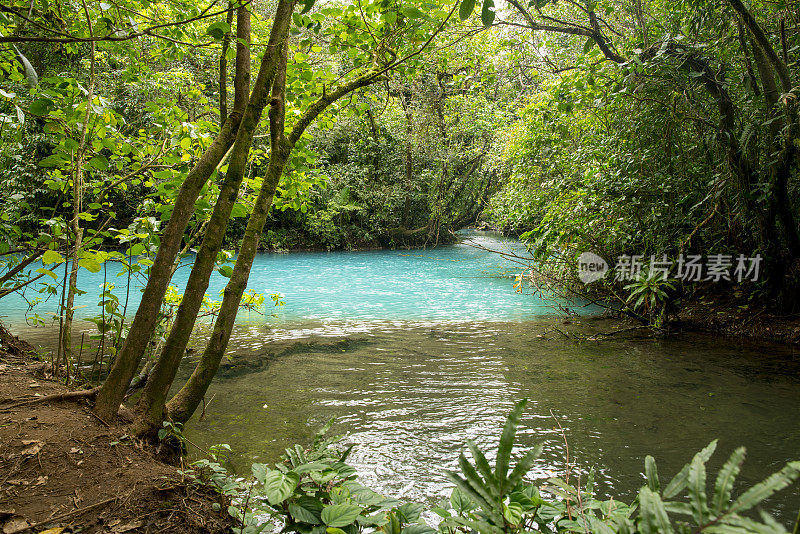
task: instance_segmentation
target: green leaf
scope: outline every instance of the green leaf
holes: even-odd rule
[[[414,19],[421,18],[425,18],[425,14],[417,8],[412,6],[413,7],[405,7],[401,9],[402,13],[409,18]]]
[[[589,37],[591,38],[588,38],[584,45],[583,50],[583,54],[586,54],[590,52],[596,43],[594,39],[595,38]]]
[[[648,485],[651,490],[656,493],[660,491],[660,483],[658,477],[657,468],[655,460],[653,457],[648,455],[645,459],[645,473]]]
[[[292,471],[296,473],[301,474],[307,473],[313,471],[322,471],[329,468],[328,464],[324,464],[319,462],[311,462],[302,464],[292,469]]]
[[[459,9],[459,16],[461,20],[465,20],[469,18],[473,12],[476,4],[475,0],[462,0]]]
[[[477,446],[472,440],[467,440],[467,445],[471,452],[477,468],[487,483],[495,489],[498,493],[500,490],[498,482],[486,458]]]
[[[484,26],[490,26],[493,24],[495,17],[494,4],[494,0],[484,0],[483,2],[481,14],[481,19]]]
[[[227,22],[223,21],[218,21],[209,25],[206,31],[206,33],[216,40],[222,40],[225,35],[231,31],[231,27]]]
[[[412,524],[403,528],[402,534],[435,534],[437,531],[426,524]]]
[[[44,167],[60,167],[68,163],[68,160],[63,157],[63,155],[57,153],[46,157],[39,161],[39,166]]]
[[[506,485],[509,490],[517,486],[521,482],[523,477],[528,473],[535,462],[541,455],[543,450],[543,444],[538,444],[533,449],[529,450],[523,458],[518,461],[511,474],[510,474]]]
[[[475,508],[475,505],[463,491],[457,487],[453,489],[450,498],[450,503],[454,510],[459,514],[466,514]]]
[[[233,268],[229,265],[223,265],[218,268],[218,272],[223,276],[227,278],[231,278],[233,272]]]
[[[698,525],[704,525],[708,513],[706,489],[706,475],[705,462],[698,452],[695,456],[690,466],[688,476],[688,494],[693,513],[693,517]]]
[[[42,257],[42,261],[43,265],[48,265],[54,263],[59,264],[65,261],[63,257],[59,252],[51,250],[47,250]]]
[[[42,268],[40,268],[36,270],[36,272],[41,274],[45,274],[51,277],[54,281],[58,281],[58,276],[50,270]]]
[[[47,115],[50,111],[55,105],[51,99],[47,98],[39,98],[30,103],[29,108],[28,108],[31,113],[36,115],[43,116]]]
[[[771,475],[757,485],[752,487],[739,497],[730,508],[730,511],[738,513],[745,511],[755,506],[776,492],[785,488],[791,484],[800,477],[800,461],[796,461],[789,463],[780,471]]]
[[[486,510],[491,510],[492,508],[486,498],[475,490],[468,481],[452,471],[446,471],[446,475],[457,487],[465,495],[476,505]]]
[[[321,519],[318,513],[303,507],[299,504],[290,503],[288,506],[289,513],[296,522],[301,522],[316,525],[321,524]]]
[[[101,155],[97,155],[88,161],[88,165],[93,168],[100,171],[104,171],[108,170],[109,166],[109,162],[105,157]]]
[[[402,522],[407,523],[414,523],[418,521],[424,509],[424,505],[417,503],[406,503],[397,508],[397,512],[399,515]]]
[[[664,498],[670,498],[675,496],[685,488],[688,482],[688,479],[690,464],[686,464],[682,469],[666,486],[662,494]],[[708,461],[715,450],[717,445],[717,440],[715,440],[697,454],[702,458],[704,462]]]
[[[712,507],[713,510],[717,515],[723,511],[730,500],[732,487],[739,473],[747,452],[744,447],[740,447],[733,452],[730,457],[720,470],[716,479]]]
[[[506,480],[509,467],[510,457],[521,416],[527,403],[527,397],[517,403],[510,413],[505,423],[501,437],[496,462],[495,475],[502,490]]]
[[[303,8],[300,13],[303,14],[307,13],[313,6],[315,2],[315,0],[303,0]]]
[[[101,269],[101,265],[96,259],[92,258],[84,257],[86,258],[82,258],[78,261],[78,265],[84,268],[93,273],[98,273]]]
[[[321,518],[324,523],[330,527],[345,527],[355,522],[357,517],[361,514],[362,508],[358,506],[350,504],[333,504],[325,507],[322,511]]]
[[[658,494],[647,487],[643,487],[640,491],[639,495],[640,505],[640,529],[643,534],[668,534],[673,532],[664,504]]]
[[[271,505],[276,505],[286,500],[293,493],[299,482],[300,478],[295,472],[282,473],[276,470],[267,470],[263,479],[263,487],[264,493]]]

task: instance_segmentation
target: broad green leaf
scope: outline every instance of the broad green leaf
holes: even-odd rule
[[[475,0],[462,0],[459,9],[459,16],[461,20],[465,20],[469,18],[473,12],[476,4]]]
[[[543,450],[543,444],[538,444],[532,449],[528,451],[524,457],[519,460],[509,476],[506,485],[508,489],[513,489],[521,482],[524,476],[528,473],[535,462],[541,455]]]
[[[324,523],[330,527],[345,527],[355,522],[357,517],[361,514],[362,508],[352,504],[333,504],[325,507],[322,511],[321,518]]]
[[[493,514],[497,518],[502,519],[490,503],[491,499],[485,491],[486,490],[477,490],[465,479],[453,472],[447,470],[446,474],[449,479],[474,503],[479,507]]]
[[[231,26],[224,21],[218,21],[209,25],[205,33],[212,37],[216,40],[222,40],[225,35],[231,31]]]
[[[424,509],[424,505],[417,503],[406,503],[397,508],[397,512],[399,515],[402,522],[407,523],[414,523],[418,521]]]
[[[109,162],[105,157],[101,155],[96,155],[98,156],[93,157],[88,161],[88,165],[93,168],[100,171],[104,171],[108,170],[109,166]]]
[[[498,512],[500,511],[492,507],[494,503],[499,500],[499,496],[493,492],[491,487],[487,487],[485,483],[478,474],[475,469],[462,453],[459,458],[459,463],[464,479],[472,490],[474,494],[467,493],[472,499],[484,508],[491,508]],[[486,505],[475,499],[475,494],[482,498]]]
[[[424,18],[425,14],[417,8],[412,6],[413,7],[405,7],[400,10],[406,16],[411,19]]]
[[[65,261],[63,257],[59,252],[52,250],[47,250],[43,255],[41,260],[44,265],[48,265],[54,263],[59,264]]]
[[[499,493],[500,489],[497,480],[486,458],[482,452],[472,440],[467,440],[467,445],[471,452],[477,469],[489,485],[495,488]]]
[[[269,470],[266,474],[264,479],[263,488],[264,493],[271,505],[276,505],[286,500],[293,493],[299,482],[299,475],[293,472],[289,472],[285,474],[276,470]]]
[[[47,115],[54,106],[54,102],[48,98],[38,98],[32,102],[29,106],[28,110],[33,114],[41,116]]]
[[[303,507],[299,504],[290,503],[288,506],[289,513],[296,521],[316,525],[321,524],[321,519],[318,513]]]
[[[311,462],[299,465],[291,470],[296,473],[301,474],[307,473],[313,471],[322,471],[329,468],[328,464],[324,464],[319,462]]]
[[[481,15],[481,19],[484,26],[490,26],[493,24],[495,17],[494,4],[494,0],[483,0]]]
[[[459,514],[466,514],[475,508],[475,505],[472,501],[463,491],[457,487],[453,489],[450,498],[450,503],[454,510]]]
[[[44,274],[51,277],[54,281],[58,281],[58,276],[50,270],[42,268],[40,268],[35,271],[40,274]]]
[[[315,2],[315,0],[303,0],[302,5],[303,5],[303,9],[301,10],[301,14],[304,14],[308,12],[313,6]]]

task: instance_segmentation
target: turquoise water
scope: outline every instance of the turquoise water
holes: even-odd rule
[[[258,254],[251,272],[248,288],[265,294],[280,293],[284,298],[285,306],[274,309],[268,299],[267,313],[276,313],[283,320],[310,319],[385,320],[520,321],[557,313],[552,303],[530,294],[516,293],[513,288],[514,276],[522,270],[519,265],[499,255],[469,245],[478,245],[500,251],[526,253],[520,242],[486,233],[473,232],[465,235],[466,241],[455,245],[426,250],[386,250],[351,252],[299,252],[287,254]],[[124,304],[128,282],[117,263],[108,263],[105,271],[91,273],[83,269],[79,270],[78,287],[87,293],[76,298],[76,316],[87,317],[99,314],[98,297],[104,281],[115,284],[115,293]],[[28,309],[26,299],[15,294],[0,300],[0,314],[12,325],[24,317]],[[207,292],[212,299],[218,300],[227,279],[215,272]],[[40,315],[53,315],[58,309],[58,298],[52,297],[48,301],[38,304],[34,311]],[[128,312],[136,311],[142,285],[133,279],[129,295]],[[182,292],[189,274],[189,262],[177,270],[172,283]],[[253,314],[243,313],[240,319],[260,322],[265,319]],[[30,289],[25,296],[29,299],[40,296]],[[578,307],[583,314],[588,310]]]
[[[203,446],[228,442],[234,451],[233,467],[247,475],[251,461],[276,462],[284,448],[296,443],[305,444],[328,418],[336,418],[335,432],[347,434],[346,441],[357,445],[350,459],[365,482],[388,496],[436,504],[451,491],[442,469],[455,468],[466,439],[474,440],[494,455],[503,417],[520,397],[531,399],[520,428],[520,451],[544,441],[544,454],[531,473],[537,480],[569,472],[583,480],[594,468],[601,493],[631,501],[641,485],[644,456],[655,456],[664,483],[712,439],[720,438],[720,451],[710,464],[712,474],[736,446],[746,445],[749,457],[740,478],[750,486],[790,461],[800,459],[800,358],[793,349],[693,334],[676,335],[662,340],[612,337],[598,343],[585,338],[620,327],[590,315],[595,309],[513,290],[514,277],[522,267],[497,255],[462,243],[429,250],[260,254],[253,267],[249,287],[258,292],[283,294],[285,306],[267,309],[266,316],[242,313],[229,344],[228,356],[206,396],[205,418],[189,421],[185,434]],[[25,300],[10,297],[0,300],[0,315],[26,338],[51,349],[56,328],[24,328]],[[103,273],[81,272],[78,316],[94,315]],[[787,525],[797,514],[800,492],[796,486],[770,500],[764,507]],[[466,235],[476,244],[499,250],[524,252],[519,242],[488,234],[474,233]],[[116,294],[124,300],[126,280],[110,265],[105,276],[117,285]],[[201,352],[209,328],[201,324],[191,341],[192,355]],[[215,274],[208,292],[215,299],[227,280]],[[555,305],[583,314],[565,324]],[[181,290],[189,268],[181,267],[172,282]],[[138,286],[131,286],[129,312],[134,312],[139,296]],[[192,371],[194,362],[187,357],[176,385]],[[56,312],[56,301],[45,302],[38,313]]]

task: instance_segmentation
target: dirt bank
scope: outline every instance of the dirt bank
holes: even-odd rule
[[[227,505],[218,494],[182,475],[176,467],[159,461],[150,447],[127,437],[124,426],[103,422],[94,417],[83,402],[61,402],[14,405],[43,396],[66,392],[66,386],[44,377],[44,365],[32,358],[33,347],[11,335],[0,325],[0,532],[7,534],[19,532],[41,532],[54,527],[54,532],[116,533],[131,532],[172,532],[177,533],[230,532],[231,521],[226,512]],[[214,511],[217,502],[221,511]]]
[[[750,302],[736,296],[708,292],[695,295],[691,300],[683,301],[674,326],[685,330],[700,331],[748,339],[783,343],[791,345],[800,345],[800,315],[783,316],[770,311],[765,306]]]

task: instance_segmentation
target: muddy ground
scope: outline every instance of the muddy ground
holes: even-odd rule
[[[102,422],[90,413],[86,401],[40,403],[39,398],[68,391],[64,385],[46,377],[46,364],[35,361],[32,347],[0,327],[0,533],[5,534],[28,532],[68,533],[178,532],[182,533],[231,532],[232,523],[227,513],[227,503],[213,490],[181,474],[179,467],[162,462],[152,446],[126,436],[124,425]]]

